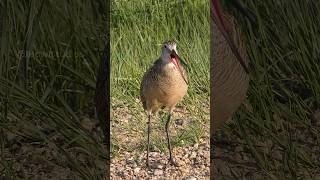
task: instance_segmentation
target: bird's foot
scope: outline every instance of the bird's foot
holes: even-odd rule
[[[177,162],[172,159],[174,158],[170,158],[169,161],[170,164],[176,167],[178,166],[178,163]]]
[[[151,167],[150,162],[148,160],[146,163],[146,166],[149,170]]]

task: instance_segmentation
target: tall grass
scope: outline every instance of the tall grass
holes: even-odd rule
[[[246,142],[246,147],[261,169],[270,179],[311,179],[320,174],[319,159],[319,150],[318,152],[320,127],[313,123],[313,115],[319,107],[319,102],[320,83],[319,79],[320,71],[319,66],[320,52],[319,25],[320,3],[308,0],[302,2],[297,0],[289,1],[258,1],[244,0],[251,10],[257,15],[258,27],[254,29],[250,28],[243,19],[238,22],[243,25],[243,29],[248,40],[248,52],[250,57],[252,70],[248,100],[237,114],[237,123],[230,126],[238,137]],[[281,155],[276,157],[273,155],[277,152]]]
[[[12,154],[12,143],[19,143],[22,147],[34,143],[52,147],[54,151],[58,152],[58,158],[47,160],[56,165],[71,170],[72,177],[80,177],[84,179],[100,179],[106,175],[106,166],[101,168],[96,161],[106,162],[107,157],[106,148],[102,146],[101,133],[95,138],[91,132],[80,125],[84,116],[92,119],[93,124],[95,79],[97,67],[100,61],[105,40],[105,28],[104,15],[107,11],[107,1],[65,1],[61,0],[55,1],[32,1],[1,1],[0,50],[0,88],[1,132],[1,152],[0,169],[2,174],[15,180],[17,175],[10,165],[19,158]],[[85,163],[78,160],[79,155],[86,159]],[[9,138],[9,134],[13,134],[14,139]]]
[[[120,149],[131,151],[135,148],[124,143],[118,135],[126,132],[134,135],[137,139],[138,148],[144,148],[145,144],[145,129],[146,117],[143,111],[141,103],[139,99],[139,92],[141,79],[144,73],[160,55],[161,46],[159,44],[165,41],[173,39],[177,41],[177,49],[181,57],[186,61],[189,66],[189,77],[190,83],[188,93],[180,105],[184,106],[192,114],[189,116],[195,119],[194,130],[189,125],[186,132],[178,132],[180,135],[175,136],[173,142],[176,145],[190,144],[195,142],[204,134],[205,127],[209,127],[208,113],[209,111],[208,101],[209,93],[209,1],[193,1],[189,0],[181,1],[134,0],[132,1],[112,1],[111,25],[111,94],[113,110],[119,108],[127,108],[133,117],[129,119],[129,123],[120,123],[126,116],[116,116],[116,110],[113,114],[112,119],[111,139],[114,146],[113,153]],[[162,150],[165,145],[165,139],[158,133],[153,133],[153,143]],[[164,123],[160,127],[163,132]],[[158,120],[154,120],[156,124]]]

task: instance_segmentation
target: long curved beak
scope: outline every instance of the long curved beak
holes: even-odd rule
[[[221,10],[219,0],[212,0],[212,17],[214,22],[217,26],[220,31],[224,37],[232,51],[243,68],[246,73],[249,73],[248,67],[245,64],[243,59],[239,53],[232,39],[226,30],[225,25],[223,19],[221,15],[220,8]]]
[[[185,82],[186,82],[187,85],[188,83],[188,81],[187,81],[185,76],[181,68],[180,62],[178,61],[182,60],[179,56],[174,49],[171,51],[171,52],[170,56],[171,60],[177,68]]]

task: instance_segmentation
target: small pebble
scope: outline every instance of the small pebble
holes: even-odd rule
[[[196,152],[192,152],[190,156],[190,158],[196,158],[197,154]]]
[[[136,174],[139,173],[140,169],[139,167],[138,167],[134,169],[134,173]]]
[[[197,143],[193,146],[196,150],[198,148],[199,144]]]
[[[159,176],[163,174],[163,170],[156,169],[154,172],[155,177],[156,176]]]
[[[194,177],[189,177],[187,178],[185,179],[187,180],[198,180]]]
[[[184,121],[182,120],[184,119],[177,119],[176,118],[175,123],[177,126],[182,126]]]

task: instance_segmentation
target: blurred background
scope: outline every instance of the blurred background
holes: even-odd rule
[[[102,179],[106,177],[107,169],[106,162],[108,154],[107,149],[102,142],[102,133],[95,116],[94,101],[96,74],[101,58],[104,45],[107,41],[106,36],[107,26],[104,20],[108,10],[108,2],[103,0],[88,1],[84,0],[74,1],[56,0],[42,1],[28,0],[8,1],[4,0],[0,2],[0,123],[1,138],[0,143],[0,175],[9,179]]]
[[[290,1],[280,0],[261,1],[243,0],[244,4],[257,16],[257,27],[250,26],[240,13],[229,9],[235,16],[247,40],[247,49],[251,63],[250,85],[246,100],[230,124],[226,126],[220,137],[215,137],[215,144],[214,149],[221,150],[221,157],[211,157],[223,167],[221,172],[215,171],[216,176],[223,176],[227,178],[270,179],[312,179],[320,177],[320,151],[319,147],[320,119],[319,105],[320,101],[320,70],[319,66],[320,52],[320,25],[320,2],[308,0],[302,2],[297,0]]]

